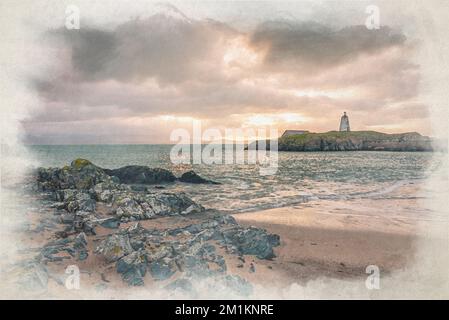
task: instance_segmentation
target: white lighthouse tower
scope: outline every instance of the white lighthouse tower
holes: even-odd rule
[[[350,130],[349,119],[345,111],[343,115],[341,118],[340,124],[339,131],[344,131],[349,132]]]

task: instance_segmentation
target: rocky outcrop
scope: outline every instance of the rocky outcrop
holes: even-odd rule
[[[72,162],[70,166],[59,168],[38,169],[36,176],[37,189],[45,196],[45,204],[48,209],[54,210],[55,218],[45,222],[43,227],[35,228],[33,232],[50,232],[56,229],[50,241],[40,248],[37,257],[26,271],[38,286],[45,286],[47,274],[42,272],[43,277],[39,278],[43,266],[53,263],[85,261],[85,265],[101,262],[105,269],[115,270],[129,286],[140,286],[145,284],[145,278],[149,277],[157,281],[173,281],[165,288],[190,288],[191,284],[199,279],[213,279],[233,286],[243,295],[251,291],[251,285],[239,276],[227,274],[229,269],[227,263],[226,256],[236,256],[240,264],[248,254],[253,259],[271,259],[275,257],[274,248],[280,244],[279,237],[259,228],[240,226],[232,216],[206,210],[182,192],[175,193],[157,189],[137,188],[124,182],[162,182],[149,173],[157,172],[171,180],[171,175],[163,171],[152,171],[145,167],[129,167],[125,170],[115,172],[97,167],[87,160],[78,159]],[[158,228],[144,227],[138,221],[152,219],[156,219],[161,217],[183,221],[182,226],[174,227],[169,223],[164,228],[156,221]],[[191,183],[213,183],[190,171],[181,180]],[[248,268],[249,272],[257,272],[252,261]]]
[[[283,151],[375,151],[432,151],[441,149],[437,145],[435,140],[415,132],[396,134],[389,134],[372,131],[359,131],[343,132],[331,131],[324,133],[311,133],[307,132],[302,134],[283,136],[278,139],[278,150]],[[266,142],[267,148],[269,150],[269,142]],[[257,148],[257,141],[254,146]]]
[[[36,174],[38,183],[41,190],[50,191],[70,189],[86,190],[91,188],[100,183],[104,183],[110,186],[114,184],[127,184],[132,185],[132,189],[136,191],[145,191],[148,189],[143,185],[151,185],[167,183],[171,183],[178,180],[173,173],[168,170],[160,168],[152,168],[145,166],[132,165],[123,167],[116,169],[108,169],[99,167],[87,160],[83,159],[76,159],[68,166],[61,168],[38,168]],[[218,183],[201,177],[193,171],[187,171],[179,179],[180,182],[218,184]]]
[[[66,166],[62,168],[37,168],[37,181],[39,189],[46,191],[52,191],[70,189],[87,190],[99,183],[104,182],[112,183],[112,182],[116,181],[104,172],[104,170],[96,166],[87,160],[81,159],[77,159],[72,162],[70,166]]]
[[[103,257],[106,261],[116,263],[116,268],[118,272],[123,274],[123,279],[131,285],[142,285],[144,275],[148,271],[155,280],[167,280],[179,272],[185,278],[203,278],[226,273],[227,267],[224,257],[218,253],[218,247],[223,248],[227,253],[239,256],[252,255],[260,259],[272,259],[274,255],[273,248],[280,245],[280,241],[277,235],[269,234],[265,230],[252,227],[248,228],[238,225],[232,217],[219,215],[198,224],[193,224],[185,227],[162,230],[148,230],[137,224],[129,228],[110,235],[100,243],[94,252]]]
[[[422,136],[418,133],[388,134],[370,131],[354,131],[352,132],[330,132],[321,134],[319,133],[307,133],[302,135],[285,137],[279,140],[279,150],[282,151],[433,151],[432,142],[430,138]]]
[[[67,214],[61,215],[61,221],[73,227],[67,232],[77,232],[82,231],[88,234],[95,233],[95,226],[100,225],[113,228],[118,227],[119,223],[128,221],[150,219],[158,216],[185,215],[202,212],[204,208],[182,193],[158,192],[151,192],[146,189],[136,189],[129,185],[120,183],[120,178],[106,174],[104,169],[97,167],[87,160],[77,159],[69,166],[61,168],[38,168],[37,173],[37,181],[38,189],[48,192],[51,199],[55,201],[52,206],[60,210],[66,210]],[[96,209],[99,204],[107,205],[109,216],[99,215]],[[161,169],[150,171],[146,170],[140,169],[134,172],[157,172],[168,177],[171,175]],[[130,172],[129,166],[124,168],[129,168],[121,172]],[[151,178],[147,175],[146,181]]]

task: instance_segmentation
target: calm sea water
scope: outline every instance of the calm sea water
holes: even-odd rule
[[[202,176],[221,183],[220,185],[196,185],[177,183],[166,185],[167,190],[183,191],[206,207],[224,210],[231,212],[239,212],[290,205],[313,199],[347,199],[353,197],[391,197],[397,186],[420,183],[438,164],[433,153],[384,152],[314,152],[308,153],[278,152],[279,165],[277,173],[271,176],[260,176],[258,165],[205,165],[173,165],[170,160],[171,145],[72,145],[54,146],[30,146],[29,148],[42,167],[63,166],[78,158],[88,159],[100,167],[115,168],[131,164],[165,168],[174,172],[178,176],[188,170],[192,169]]]

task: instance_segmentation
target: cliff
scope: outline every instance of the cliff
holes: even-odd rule
[[[308,133],[293,135],[283,136],[278,139],[278,150],[281,151],[434,151],[434,141],[428,137],[415,132],[396,134],[389,134],[372,131],[357,131],[345,132],[332,131],[324,133]]]

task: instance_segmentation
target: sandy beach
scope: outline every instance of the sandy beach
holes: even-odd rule
[[[273,209],[233,215],[240,224],[265,228],[270,232],[280,235],[282,245],[274,250],[277,256],[272,263],[272,267],[278,274],[276,281],[280,279],[287,281],[293,280],[303,283],[318,277],[326,276],[336,278],[343,278],[366,277],[365,269],[369,265],[377,265],[382,272],[389,273],[404,267],[413,260],[414,252],[414,243],[418,238],[417,227],[418,223],[412,219],[401,218],[401,211],[406,211],[408,206],[414,206],[414,200],[382,199],[359,199],[342,202],[328,201],[310,202],[297,206]]]

